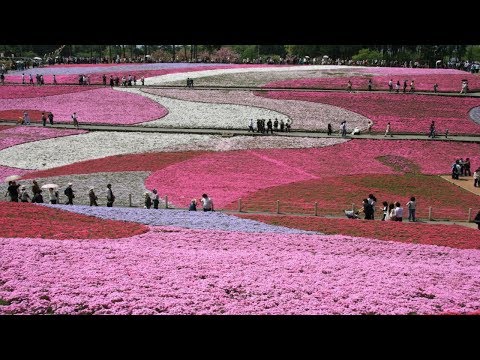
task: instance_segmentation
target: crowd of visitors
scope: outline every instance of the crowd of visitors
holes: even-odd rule
[[[291,130],[292,121],[288,118],[285,122],[282,118],[279,122],[277,118],[272,122],[272,119],[268,119],[268,121],[265,119],[257,119],[256,124],[256,132],[259,133],[265,134],[276,132],[290,132]],[[248,132],[255,132],[254,123],[254,119],[249,120]]]

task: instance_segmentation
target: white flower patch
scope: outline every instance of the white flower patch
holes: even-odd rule
[[[145,85],[157,85],[175,81],[184,80],[188,78],[194,79],[197,78],[227,74],[260,72],[277,72],[300,71],[325,70],[323,71],[338,70],[350,70],[351,72],[352,67],[335,65],[305,65],[303,66],[290,66],[272,67],[244,68],[222,69],[197,71],[169,74],[151,77],[145,79]],[[362,67],[355,67],[356,71]]]
[[[344,142],[346,140],[338,139],[312,138],[277,136],[237,136],[230,138],[223,138],[217,135],[173,134],[110,132],[102,132],[98,131],[80,135],[45,140],[17,145],[0,151],[0,165],[28,169],[48,169],[75,163],[81,161],[101,158],[116,155],[134,153],[205,150],[210,151],[240,150],[254,148],[304,148],[328,146]]]
[[[169,112],[166,116],[160,119],[143,123],[140,125],[148,127],[177,128],[208,128],[237,129],[248,129],[249,119],[275,119],[287,121],[289,117],[279,112],[252,106],[228,104],[213,104],[181,100],[149,94],[143,92],[137,89],[123,88],[115,88],[115,89],[141,95],[149,98],[167,108]]]
[[[252,91],[226,90],[201,90],[195,91],[179,89],[146,89],[139,93],[144,95],[153,94],[148,97],[159,102],[163,105],[166,97],[185,100],[190,100],[202,103],[208,103],[239,104],[248,105],[252,107],[268,109],[283,114],[284,119],[288,117],[293,121],[292,128],[296,130],[326,131],[328,123],[332,124],[334,130],[338,130],[342,121],[347,120],[349,129],[357,127],[361,130],[368,128],[368,118],[359,114],[337,106],[307,101],[272,99],[254,95]],[[155,122],[159,127],[169,115]],[[244,128],[248,128],[248,117],[242,124]],[[147,123],[143,123],[139,126],[149,126],[152,122]],[[261,117],[253,117],[254,121],[254,127],[256,127],[256,119]],[[174,108],[170,110],[172,114],[178,111]],[[155,94],[159,97],[150,97]]]

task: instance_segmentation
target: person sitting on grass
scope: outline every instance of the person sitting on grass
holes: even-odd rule
[[[214,207],[213,202],[208,196],[207,194],[203,194],[202,197],[201,201],[202,203],[203,211],[214,211]]]
[[[344,210],[345,215],[350,219],[358,219],[359,217],[359,211],[349,210]]]
[[[189,211],[197,211],[196,205],[197,207],[197,201],[196,199],[192,199],[189,205]]]

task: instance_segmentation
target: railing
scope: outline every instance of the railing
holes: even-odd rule
[[[294,215],[313,216],[344,217],[344,210],[358,210],[362,207],[354,204],[346,204],[343,206],[322,206],[317,202],[299,202],[275,199],[273,200],[246,201],[240,198],[236,201],[222,208],[215,207],[219,211],[250,213],[256,213]],[[417,205],[416,214],[416,218],[429,221],[461,221],[472,222],[479,209],[469,208],[447,208],[430,206],[426,207]],[[116,194],[115,206],[120,207],[144,207],[144,197],[129,194],[125,197]],[[186,206],[176,206],[170,203],[166,194],[160,201],[159,207],[166,209],[187,209],[189,204],[183,204]],[[89,205],[89,199],[87,194],[77,194],[73,204],[80,205]],[[383,217],[383,211],[381,206],[375,206],[375,219],[378,220]],[[58,204],[65,204],[68,198],[63,194],[59,194]],[[408,218],[408,208],[404,206],[403,215],[404,220]],[[98,200],[99,206],[106,206],[106,197],[104,205],[102,199]],[[45,203],[49,202],[47,194],[44,198]],[[8,201],[8,196],[2,200]],[[361,212],[359,217],[363,217]]]

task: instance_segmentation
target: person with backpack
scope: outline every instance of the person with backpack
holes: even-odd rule
[[[65,204],[68,205],[73,205],[73,198],[75,197],[74,192],[72,188],[73,183],[68,183],[68,185],[66,189],[64,190],[64,194],[66,195],[68,200],[67,201]]]
[[[97,199],[98,201],[98,198],[94,192],[94,187],[91,187],[89,191],[89,194],[90,206],[98,206]]]

